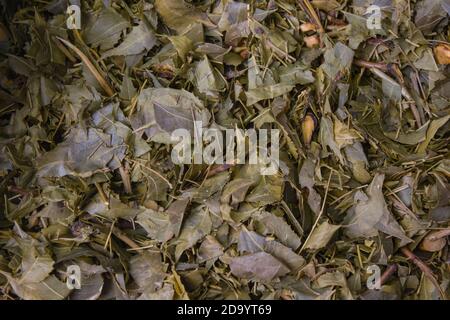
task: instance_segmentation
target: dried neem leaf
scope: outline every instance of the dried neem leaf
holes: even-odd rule
[[[247,37],[250,33],[249,22],[248,18],[249,14],[249,8],[248,4],[240,2],[234,1],[227,1],[217,25],[220,31],[222,32],[226,31],[225,36],[225,43],[235,45],[243,38]]]
[[[104,50],[110,49],[119,41],[122,31],[129,27],[130,23],[119,13],[113,8],[109,6],[106,6],[94,14],[89,15],[86,27],[84,29],[84,38],[86,43],[95,47],[98,46]]]
[[[226,184],[222,192],[221,198],[221,202],[228,203],[231,201],[231,205],[237,204],[245,200],[246,195],[249,189],[255,183],[251,179],[239,178],[233,180]]]
[[[75,51],[82,61],[98,82],[104,91],[110,96],[114,95],[114,91],[105,79],[104,77],[97,69],[92,63],[89,58],[82,51],[72,44],[70,42],[58,37],[59,41],[63,42],[63,43],[74,51]]]
[[[93,114],[92,119],[94,126],[87,128],[80,125],[71,129],[63,142],[57,145],[54,149],[40,157],[36,160],[37,164],[38,176],[49,177],[60,177],[68,175],[75,175],[83,177],[87,177],[97,172],[108,170],[114,170],[120,167],[120,162],[124,159],[127,149],[127,143],[134,145],[132,133],[131,129],[120,121],[126,121],[121,111],[115,106],[111,104],[104,107]]]
[[[306,249],[317,250],[325,247],[334,235],[337,230],[342,226],[338,225],[333,225],[328,222],[329,221],[325,221],[318,226],[318,227],[314,229],[305,247]]]
[[[222,244],[216,239],[212,236],[211,235],[207,235],[202,243],[199,248],[198,261],[200,263],[211,260],[212,259],[216,259],[222,256],[224,252],[224,248]]]
[[[112,146],[104,143],[112,140],[111,136],[95,129],[90,129],[86,132],[83,128],[78,127],[72,129],[66,140],[56,148],[50,152],[37,159],[37,164],[38,174],[41,176],[59,177],[67,175],[73,175],[90,176],[97,170],[102,171],[110,165],[110,169],[118,168],[119,165],[115,159],[114,154],[120,159],[124,157],[124,148],[120,153],[120,149],[116,149]]]
[[[231,272],[236,276],[244,279],[255,280],[264,282],[268,282],[276,278],[289,273],[289,269],[271,255],[264,252],[257,252],[259,253],[250,254],[243,256],[232,258],[230,265]]]
[[[142,91],[139,95],[135,112],[130,117],[131,124],[134,132],[140,135],[145,132],[148,139],[156,142],[168,144],[173,143],[171,136],[172,132],[177,129],[185,129],[189,131],[192,137],[194,136],[194,121],[201,121],[203,126],[209,125],[210,113],[204,106],[202,102],[191,93],[184,90],[180,90],[168,88],[150,88]]]
[[[293,84],[299,84],[304,85],[309,84],[314,82],[314,77],[311,71],[306,69],[308,67],[298,63],[293,65],[290,64],[286,66],[280,66],[279,71],[280,83]]]
[[[142,293],[137,299],[138,300],[173,300],[175,295],[175,293],[172,285],[170,284],[165,283],[162,288],[154,292],[150,291]]]
[[[10,283],[16,295],[25,300],[61,300],[66,299],[70,292],[68,288],[66,283],[62,282],[55,276],[51,275],[44,280],[40,282],[34,283],[22,283],[12,278],[9,278]]]
[[[417,150],[418,153],[424,153],[433,138],[439,129],[440,128],[446,124],[450,119],[450,115],[448,115],[441,118],[434,120],[432,120],[427,130],[426,135],[425,141],[422,142],[419,146]]]
[[[269,253],[282,262],[293,272],[297,271],[300,268],[305,264],[305,259],[301,256],[297,254],[290,248],[274,240],[270,240],[253,231],[250,231],[243,227],[239,235],[238,248],[239,253],[248,253],[265,252]]]
[[[175,48],[178,53],[179,56],[182,60],[184,62],[186,61],[189,53],[194,49],[194,45],[192,40],[188,37],[183,35],[179,36],[171,36],[167,38],[171,41],[171,42]],[[218,46],[218,47],[222,49],[222,47]]]
[[[200,95],[212,100],[218,100],[221,92],[222,92],[226,85],[222,78],[218,76],[217,72],[208,59],[206,55],[202,60],[196,64],[194,74],[194,81],[198,90]]]
[[[131,101],[135,95],[136,95],[137,91],[133,84],[132,79],[127,75],[125,75],[123,79],[121,89],[119,94],[120,98],[121,98],[125,100]]]
[[[279,83],[281,84],[276,84],[268,86],[256,88],[250,90],[245,93],[247,98],[247,105],[249,106],[254,104],[262,100],[271,99],[275,98],[291,91],[295,86],[291,84],[285,84]]]
[[[142,20],[138,25],[133,27],[131,31],[125,38],[123,42],[118,46],[112,49],[107,51],[102,54],[102,58],[121,55],[125,56],[132,55],[136,55],[151,50],[153,46],[157,43],[156,37],[151,29],[147,27],[146,23]]]
[[[338,119],[334,119],[334,138],[336,142],[339,149],[341,149],[346,146],[351,145],[352,145],[357,141],[361,140],[361,136],[358,132],[357,130],[351,128],[347,125],[346,125],[339,120]]]
[[[328,146],[334,153],[337,158],[343,163],[344,159],[334,133],[334,127],[333,122],[330,117],[324,115],[320,123],[319,140],[322,146],[326,150]]]
[[[71,300],[96,300],[101,296],[105,282],[103,276],[106,271],[101,265],[92,265],[85,262],[81,260],[76,260],[77,264],[80,268],[81,274],[81,281],[80,281],[82,285],[80,289],[74,290],[71,292],[70,297]]]
[[[449,289],[448,234],[450,219],[450,164],[448,157],[450,82],[448,78],[448,45],[449,1],[431,0],[403,1],[240,0],[214,1],[161,0],[151,1],[80,1],[81,24],[68,20],[67,1],[19,1],[0,1],[0,219],[0,299],[129,299],[445,299]],[[197,155],[182,163],[174,158],[179,146],[213,145],[199,136],[208,128],[249,130],[276,129],[280,131],[277,173],[268,176],[262,164],[249,164],[250,151],[244,151],[246,163],[198,163]],[[380,266],[382,273],[380,290],[366,290],[372,265]],[[70,291],[68,266],[80,266],[82,288]],[[191,138],[172,135],[178,129],[186,129]],[[382,10],[378,26],[377,5]]]
[[[167,275],[165,272],[165,266],[161,260],[161,256],[159,253],[149,252],[145,252],[131,258],[130,263],[130,273],[134,280],[139,286],[139,290],[143,292],[154,292],[159,289],[163,287],[163,281]]]
[[[37,283],[41,282],[49,276],[53,269],[54,261],[48,253],[40,255],[35,247],[27,245],[22,251],[23,258],[21,268],[21,275],[19,280],[18,278],[18,283],[22,284]]]
[[[186,191],[186,195],[189,195],[192,199],[194,201],[201,203],[209,199],[215,194],[223,190],[224,186],[226,185],[230,178],[230,172],[225,171],[204,180],[200,186],[192,189],[188,191]]]
[[[155,0],[155,6],[157,11],[169,28],[173,29],[180,33],[184,31],[191,25],[196,22],[208,20],[207,15],[199,9],[194,8],[196,7],[191,6],[182,0]]]
[[[112,195],[107,198],[107,202],[105,203],[101,196],[98,193],[84,208],[85,211],[93,215],[97,215],[105,217],[112,219],[121,218],[133,218],[140,214],[145,209],[133,208],[128,205],[124,203],[118,198]]]
[[[367,188],[366,193],[358,190],[355,194],[355,198],[356,204],[351,208],[346,225],[345,233],[351,238],[364,237],[372,237],[377,235],[379,231],[386,233],[402,240],[402,243],[408,243],[412,241],[406,235],[387,207],[382,190],[385,175],[377,173],[374,177],[371,183]]]
[[[339,73],[344,73],[348,71],[353,61],[354,51],[349,48],[339,41],[333,48],[327,49],[324,55],[325,62],[321,66],[326,74],[332,79],[335,79]]]
[[[447,13],[443,9],[444,4],[445,6],[445,1],[431,0],[426,0],[418,3],[416,10],[415,20],[414,21],[417,26],[420,30],[426,34],[431,32],[436,25],[443,19],[446,17]]]
[[[151,209],[147,209],[137,215],[136,220],[146,231],[150,238],[161,242],[165,242],[169,240],[173,237],[178,237],[187,205],[189,204],[189,200],[185,199],[183,200],[176,200],[169,206],[165,212],[156,211]]]
[[[183,223],[179,237],[175,241],[176,246],[175,253],[175,258],[178,260],[181,256],[185,250],[189,249],[205,236],[209,234],[211,230],[212,226],[212,222],[210,214],[207,208],[203,206],[198,206],[194,208],[190,214]]]
[[[368,183],[372,180],[370,174],[368,171],[368,161],[365,153],[364,152],[362,144],[359,142],[355,142],[354,144],[344,147],[344,151],[346,158],[351,164],[351,169],[354,177],[358,182],[363,183]]]

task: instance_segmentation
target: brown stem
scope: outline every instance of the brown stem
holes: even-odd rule
[[[71,62],[72,63],[76,63],[77,60],[75,58],[65,46],[59,41],[54,37],[52,37],[52,41]]]
[[[406,247],[401,247],[400,250],[405,256],[415,264],[416,264],[416,266],[420,268],[422,272],[433,277],[434,277],[432,270],[419,258]]]
[[[140,247],[138,244],[131,239],[124,233],[119,229],[115,227],[114,226],[112,233],[119,239],[125,243],[130,247],[133,249],[139,249]]]
[[[399,249],[403,254],[417,266],[432,282],[439,291],[441,295],[441,296],[445,301],[446,297],[446,296],[439,284],[431,269],[419,258],[406,247],[403,247]]]
[[[334,26],[338,26],[343,27],[341,26],[346,26],[349,24],[344,20],[336,18],[329,14],[327,16],[328,23]]]
[[[397,264],[393,264],[389,266],[388,267],[383,273],[381,276],[380,281],[381,285],[385,284],[392,274],[394,274],[397,270],[398,269]]]
[[[390,45],[388,45],[392,42],[390,40],[386,40],[381,38],[369,38],[368,40],[367,38],[367,43],[374,45],[382,45],[387,47],[390,48]]]
[[[26,196],[30,194],[32,194],[32,192],[28,191],[16,186],[8,186],[8,191],[19,194],[22,196]]]
[[[361,67],[370,69],[374,68],[389,74],[396,79],[398,83],[402,86],[402,90],[404,87],[404,81],[403,76],[400,69],[398,65],[393,63],[382,63],[372,62],[360,59],[354,59],[354,64]]]
[[[127,194],[131,194],[132,191],[130,177],[128,170],[124,165],[122,165],[119,167],[119,171],[124,187],[125,191]]]
[[[367,61],[359,59],[355,59],[354,62],[354,64],[361,67],[371,69],[369,68],[374,68],[379,69],[385,72],[388,72],[389,70],[388,65],[384,63],[380,63]]]

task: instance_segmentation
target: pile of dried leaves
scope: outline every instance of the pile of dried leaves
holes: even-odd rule
[[[0,291],[3,299],[446,299],[450,294],[450,181],[450,120],[450,35],[449,26],[450,0],[252,0],[74,0],[18,1],[0,0]],[[280,169],[277,175],[261,176],[258,165],[173,165],[170,134],[176,128],[191,129],[194,120],[201,117],[208,128],[275,128],[280,130]],[[78,5],[81,9],[81,29],[67,29],[67,5]],[[382,15],[380,29],[368,28],[366,9],[371,5],[379,5]],[[81,269],[81,289],[69,289],[67,267],[75,265]],[[381,269],[381,290],[366,288],[374,265]]]

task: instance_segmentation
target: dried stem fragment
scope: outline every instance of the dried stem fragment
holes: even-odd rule
[[[398,270],[398,268],[397,264],[392,264],[385,270],[381,276],[380,281],[381,285],[385,284],[390,277]]]
[[[428,277],[439,291],[441,295],[444,300],[446,299],[446,295],[443,291],[438,282],[432,271],[428,266],[426,263],[425,263],[413,253],[407,247],[403,247],[399,249],[403,254],[404,255],[410,260]]]
[[[96,79],[99,83],[102,88],[108,96],[113,96],[114,92],[110,85],[108,83],[96,68],[85,54],[73,44],[62,38],[58,37],[56,38],[60,41],[75,52],[86,66]]]

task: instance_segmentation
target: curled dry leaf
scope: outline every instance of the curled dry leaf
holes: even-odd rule
[[[442,230],[439,230],[431,231],[422,241],[420,245],[420,249],[430,252],[436,252],[442,250],[445,246],[447,242],[447,238],[450,234],[450,229],[446,229]]]
[[[439,44],[434,48],[434,52],[436,60],[439,64],[450,64],[450,45],[448,44]]]

